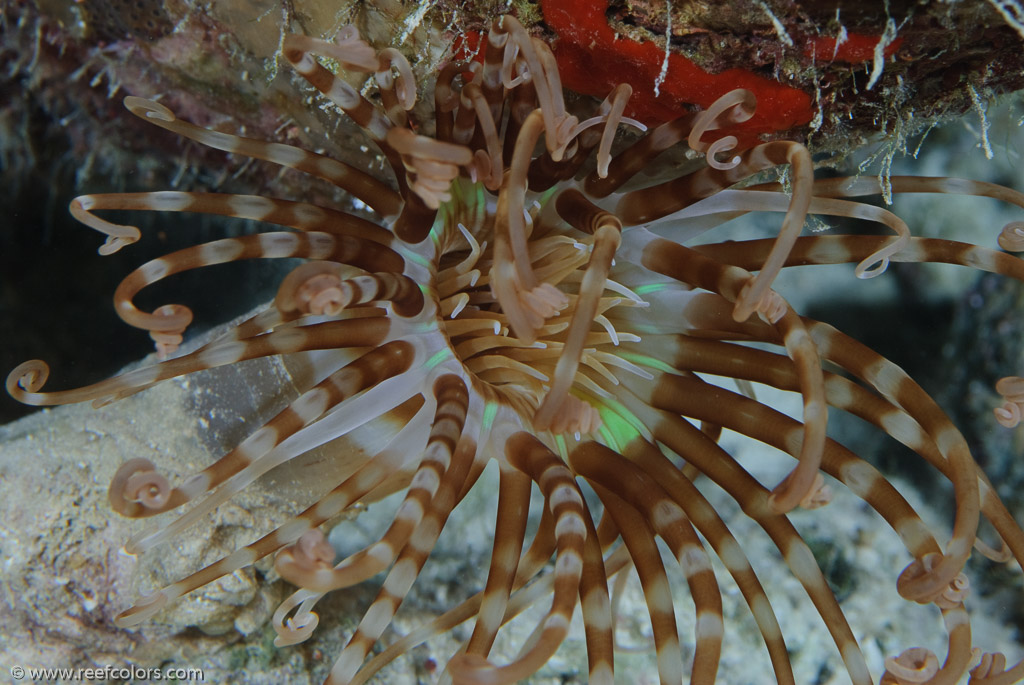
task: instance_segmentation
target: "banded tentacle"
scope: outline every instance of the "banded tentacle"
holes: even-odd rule
[[[307,203],[214,193],[143,193],[81,196],[70,209],[82,222],[109,235],[104,254],[139,238],[137,230],[97,216],[107,210],[187,211],[259,220],[295,230],[206,243],[151,261],[128,275],[115,294],[116,309],[128,323],[152,331],[166,353],[176,346],[191,314],[183,304],[142,311],[134,304],[140,290],[175,273],[240,259],[293,257],[304,262],[285,277],[269,307],[188,354],[74,391],[41,392],[46,365],[31,361],[8,376],[8,390],[24,402],[113,401],[172,377],[273,354],[306,364],[293,401],[234,448],[175,487],[148,460],[130,460],[114,477],[109,494],[117,512],[138,518],[194,504],[167,524],[146,529],[127,545],[135,553],[170,541],[266,472],[340,436],[380,430],[369,449],[343,457],[329,492],[240,550],[147,596],[117,619],[120,626],[136,625],[179,596],[274,553],[280,574],[300,587],[273,615],[281,647],[309,639],[320,619],[313,610],[324,593],[388,573],[329,675],[328,683],[363,683],[397,653],[475,617],[473,630],[440,679],[473,685],[519,681],[538,671],[569,634],[571,614],[581,604],[591,682],[614,681],[616,607],[607,584],[626,569],[636,568],[648,602],[661,682],[713,682],[722,668],[723,607],[704,538],[735,580],[764,639],[777,682],[795,682],[781,627],[740,543],[699,489],[704,479],[724,489],[771,539],[824,621],[855,684],[872,682],[850,624],[787,512],[828,503],[823,473],[854,492],[894,530],[913,559],[896,584],[904,598],[939,607],[949,635],[946,661],[913,649],[888,660],[883,682],[953,683],[973,664],[962,567],[973,546],[995,559],[1024,558],[1024,535],[938,405],[894,364],[820,322],[800,317],[772,285],[780,270],[802,264],[857,263],[858,276],[878,276],[891,261],[945,261],[1022,278],[1018,259],[966,244],[915,238],[896,214],[852,201],[885,189],[871,179],[814,179],[809,150],[795,142],[739,143],[736,126],[752,116],[756,103],[748,91],[731,91],[707,108],[659,126],[613,153],[620,124],[644,128],[625,116],[632,87],[620,83],[588,117],[566,106],[554,52],[512,16],[492,23],[480,62],[471,59],[436,69],[433,122],[423,116],[410,63],[394,48],[375,49],[348,26],[332,41],[306,36],[285,37],[283,55],[301,77],[340,107],[389,161],[395,178],[380,180],[321,155],[207,130],[180,120],[166,107],[135,97],[125,103],[135,115],[198,143],[304,171],[345,189],[375,212],[374,221]],[[448,518],[491,460],[497,461],[499,504],[486,586],[459,606],[368,658],[405,600]],[[829,407],[861,417],[913,450],[954,485],[953,539],[943,547],[896,488],[872,465],[825,435]],[[383,534],[339,561],[321,526],[340,514],[393,493],[401,493],[393,521]],[[772,490],[759,483],[718,440],[728,428],[795,458],[796,465]],[[685,574],[697,617],[693,665],[685,662],[656,537],[663,538]],[[783,212],[782,226],[771,240],[683,247],[684,241],[749,212]],[[895,235],[883,237],[798,237],[807,214],[837,215],[882,223]],[[969,193],[1024,205],[1020,192],[954,179],[893,178],[892,192]],[[504,625],[527,608],[550,599],[550,604],[517,657],[494,653]],[[644,186],[640,171],[677,144],[703,160]],[[760,383],[799,395],[803,414],[789,418],[756,398],[750,384]],[[995,683],[1020,679],[1020,669],[996,654],[982,657],[972,678]],[[788,167],[790,192],[775,184],[738,187],[758,172]],[[537,532],[524,553],[533,484],[544,501]],[[1010,380],[1001,384],[1007,424],[1024,395]],[[987,548],[975,535],[981,515],[993,524],[1001,549]],[[1022,229],[1013,222],[998,239],[1004,250],[1020,247]],[[703,375],[731,377],[739,392],[709,383]],[[361,91],[348,82],[361,73],[377,83]],[[596,526],[589,508],[604,508]]]

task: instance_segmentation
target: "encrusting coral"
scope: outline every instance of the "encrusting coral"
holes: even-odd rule
[[[264,473],[367,423],[379,428],[379,446],[345,455],[353,473],[303,512],[216,563],[145,596],[116,619],[120,626],[135,626],[183,595],[276,552],[275,569],[300,588],[274,614],[279,647],[307,640],[320,620],[312,608],[323,595],[387,572],[382,586],[329,673],[328,683],[362,682],[418,641],[475,617],[471,637],[445,667],[455,683],[509,683],[531,676],[555,654],[578,605],[585,625],[590,682],[613,683],[615,644],[608,578],[635,565],[647,599],[661,682],[714,683],[722,650],[723,604],[708,545],[737,583],[767,647],[777,683],[794,683],[783,631],[740,542],[698,488],[705,479],[719,486],[766,532],[824,620],[854,684],[873,682],[850,624],[787,512],[828,504],[825,474],[857,494],[896,532],[912,559],[895,582],[902,598],[939,607],[949,636],[944,659],[915,647],[888,659],[884,683],[956,683],[970,669],[972,683],[1011,683],[1024,679],[1024,661],[1012,666],[972,642],[964,565],[974,549],[995,559],[1024,561],[1024,535],[972,457],[966,442],[928,394],[898,367],[829,325],[800,316],[772,285],[782,269],[805,264],[857,264],[858,277],[875,277],[892,261],[953,263],[1024,280],[1024,263],[1007,253],[965,243],[916,237],[894,213],[848,199],[883,192],[878,180],[861,178],[815,179],[812,158],[803,144],[781,140],[755,144],[730,133],[756,111],[752,93],[734,89],[702,111],[682,115],[651,130],[623,115],[632,89],[620,83],[586,119],[568,111],[551,49],[509,15],[495,20],[482,45],[482,58],[449,63],[436,74],[432,119],[413,108],[422,89],[399,51],[373,49],[350,27],[333,42],[293,34],[283,41],[283,55],[296,71],[357,123],[389,162],[395,176],[385,181],[321,154],[208,130],[190,124],[159,103],[137,97],[124,100],[133,115],[201,144],[302,171],[345,190],[372,210],[374,220],[308,203],[255,196],[179,191],[82,195],[70,204],[75,218],[108,236],[100,252],[108,255],[140,239],[139,230],[97,216],[108,209],[195,212],[251,219],[291,229],[203,243],[145,263],[125,278],[114,294],[115,310],[127,323],[150,332],[164,361],[83,388],[43,392],[49,368],[34,359],[9,374],[7,392],[26,404],[110,403],[176,376],[271,355],[290,355],[308,367],[308,380],[298,399],[210,466],[175,484],[147,460],[126,461],[110,484],[110,504],[121,515],[143,519],[195,503],[177,518],[147,528],[126,545],[135,555],[169,542]],[[367,661],[424,565],[447,518],[492,460],[501,469],[493,552],[485,587],[475,596]],[[167,304],[147,313],[133,303],[139,291],[174,274],[216,264],[253,259],[300,258],[269,307],[195,351],[175,356],[192,314],[185,305]],[[856,415],[917,453],[953,485],[952,537],[943,546],[901,494],[872,465],[825,435],[829,407]],[[338,562],[320,527],[357,504],[403,491],[405,495],[382,538]],[[718,444],[727,428],[791,455],[797,463],[783,480],[766,488]],[[783,214],[777,238],[686,247],[683,243],[749,211]],[[1024,207],[1024,194],[999,186],[950,178],[892,177],[891,192],[980,194]],[[491,647],[504,621],[550,595],[550,604],[522,651],[506,664],[491,659]],[[662,538],[682,570],[695,605],[696,635],[679,636],[656,536]],[[684,144],[707,164],[643,188],[638,173],[662,152]],[[800,235],[808,213],[882,223],[892,236]],[[743,391],[752,382],[799,394],[803,415],[792,419]],[[373,74],[380,106],[317,61],[327,57],[347,73]],[[1013,223],[998,236],[1004,251],[1024,250],[1024,224]],[[528,503],[535,486],[546,506],[528,547]],[[788,167],[787,188],[777,183],[737,184],[781,165]],[[983,516],[1001,539],[996,550],[976,537]],[[709,382],[702,374],[736,379],[739,392]],[[692,663],[683,664],[681,639],[695,642]],[[620,140],[620,127],[646,132]]]

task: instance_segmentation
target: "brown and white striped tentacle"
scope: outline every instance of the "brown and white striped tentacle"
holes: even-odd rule
[[[851,629],[810,550],[785,515],[775,513],[768,501],[770,493],[748,473],[724,450],[695,426],[680,416],[687,408],[680,406],[675,387],[659,384],[651,388],[636,378],[626,377],[621,385],[614,387],[616,397],[652,431],[657,440],[692,464],[735,499],[743,511],[769,534],[796,578],[804,587],[832,636],[854,684],[867,685],[872,681],[862,654]]]
[[[478,452],[476,443],[464,437],[455,448],[449,465],[443,474],[438,474],[439,481],[414,535],[408,539],[386,577],[380,591],[365,613],[356,630],[334,664],[324,685],[348,685],[358,672],[370,650],[390,623],[428,557],[449,515],[458,502],[458,496],[468,478],[474,478],[473,465]],[[477,476],[482,469],[482,463],[476,471]]]
[[[385,48],[378,53],[378,66],[374,76],[380,91],[382,104],[388,117],[395,126],[403,127],[408,124],[408,113],[415,105],[417,94],[416,81],[410,65],[402,53],[394,48]]]
[[[397,215],[401,202],[401,197],[385,183],[362,171],[334,159],[285,144],[267,142],[209,130],[178,119],[172,111],[159,103],[133,96],[125,97],[125,105],[132,113],[148,122],[212,148],[267,161],[301,171],[325,180],[352,194],[385,218]]]
[[[227,455],[203,472],[192,477],[181,488],[186,501],[204,493],[210,493],[203,501],[167,525],[144,531],[130,540],[126,548],[131,554],[145,551],[175,535],[227,500],[261,475],[278,465],[335,437],[332,433],[336,429],[343,432],[384,415],[416,394],[419,389],[413,388],[404,395],[387,394],[391,380],[399,378],[409,367],[414,357],[414,347],[405,341],[392,341],[375,348],[340,369],[299,397],[267,424],[254,432]],[[344,416],[336,416],[326,434],[321,430],[319,419],[343,407]],[[210,491],[219,482],[218,489]]]
[[[980,509],[981,487],[989,488],[986,482],[979,483],[977,467],[963,438],[931,398],[898,367],[858,342],[823,323],[807,321],[808,329],[823,357],[839,365],[875,389],[890,402],[906,411],[936,445],[946,463],[942,470],[953,484],[956,501],[953,537],[940,561],[930,563],[924,568],[924,558],[932,551],[914,550],[916,560],[903,573],[897,587],[903,597],[923,603],[931,602],[944,591],[959,573],[974,543]],[[999,509],[990,503],[989,508],[994,521],[1001,521],[1000,526],[1006,525]],[[1014,545],[1020,546],[1022,536],[1012,536]],[[878,476],[869,480],[880,482],[885,480]],[[850,485],[856,491],[861,488]]]
[[[690,397],[680,398],[672,407],[682,415],[693,418],[700,418],[724,412],[743,412],[722,425],[795,456],[796,449],[794,443],[801,430],[799,423],[771,408],[736,393],[708,384],[693,375],[665,375],[658,385],[664,392],[701,393],[702,402],[695,402]],[[937,544],[917,514],[891,484],[886,483],[877,470],[829,438],[823,448],[822,469],[842,482],[875,509],[900,534],[911,553],[925,555],[939,551]],[[715,412],[704,409],[715,406]]]
[[[639,578],[645,598],[651,624],[659,678],[661,685],[681,683],[683,679],[683,664],[671,590],[662,560],[649,522],[612,490],[592,481],[589,483],[599,497],[607,514],[611,517],[619,531]]]
[[[324,592],[357,584],[388,568],[395,560],[421,522],[436,491],[442,476],[449,467],[452,453],[465,427],[468,398],[465,383],[455,375],[447,374],[435,381],[432,393],[436,408],[425,450],[419,459],[415,474],[397,511],[392,522],[380,540],[337,564],[320,564],[312,567],[295,562],[291,549],[283,550],[274,564],[281,576],[300,587],[319,592]]]
[[[791,362],[782,356],[725,343],[682,336],[646,336],[642,350],[647,354],[655,354],[682,369],[759,382],[785,390],[798,391],[798,384]],[[913,450],[952,481],[955,477],[952,465],[939,450],[933,437],[922,428],[916,417],[921,407],[914,404],[904,408],[842,377],[828,373],[825,382],[827,403],[865,420]],[[886,493],[893,489],[876,469],[849,454],[836,463],[827,447],[823,461],[823,468],[872,505],[900,535],[912,555],[919,559],[936,551],[935,542],[918,516],[900,496]],[[994,526],[1009,554],[1020,560],[1024,557],[1024,538],[980,467],[975,465],[983,514]],[[860,368],[885,363],[883,358],[861,347],[860,353],[866,356]],[[760,335],[753,324],[747,328],[751,335],[766,342],[778,342],[764,331]],[[714,321],[708,320],[704,323],[714,327]],[[1017,260],[1007,255],[1001,255],[1007,260]],[[710,311],[722,309],[711,306]],[[843,339],[832,344],[843,344]]]
[[[729,187],[759,171],[790,163],[793,156],[801,166],[809,168],[791,142],[779,141],[761,144],[740,154],[741,162],[734,167],[722,170],[706,167],[666,182],[625,193],[618,202],[615,211],[626,227],[650,222],[673,213]],[[809,198],[813,193],[813,185],[806,193]],[[802,199],[794,208],[794,213],[798,212]]]
[[[684,473],[669,461],[661,451],[650,442],[638,438],[626,447],[625,454],[645,473],[659,484],[686,513],[702,535],[710,544],[737,584],[753,615],[768,649],[778,685],[794,685],[795,681],[788,653],[778,620],[767,596],[740,544],[711,504]]]
[[[264,196],[172,191],[83,195],[72,200],[72,214],[81,222],[104,233],[113,234],[119,230],[138,230],[131,227],[110,223],[92,214],[98,210],[143,210],[165,212],[192,212],[240,218],[280,225],[303,231],[313,231],[362,238],[390,246],[394,239],[391,233],[374,223],[347,213],[306,203],[270,198]]]
[[[138,604],[118,615],[115,621],[118,626],[125,627],[136,625],[148,619],[169,602],[189,592],[248,565],[296,541],[311,529],[338,515],[392,475],[408,457],[411,439],[414,443],[422,434],[423,424],[414,419],[388,443],[386,448],[316,503],[280,527],[227,557],[143,598]],[[412,403],[409,408],[410,412],[419,416],[417,403]]]
[[[580,491],[567,467],[548,447],[526,432],[512,434],[506,443],[505,457],[511,465],[527,474],[540,488],[547,506],[555,517],[556,558],[552,604],[548,614],[539,626],[539,636],[511,663],[498,667],[479,656],[464,654],[452,660],[449,668],[457,685],[483,681],[497,684],[515,682],[535,672],[547,661],[566,637],[573,611],[577,602],[583,563],[583,553],[586,525],[583,519],[584,504]]]
[[[389,302],[395,315],[402,317],[413,317],[423,312],[425,304],[423,293],[416,281],[405,275],[390,272],[366,273],[345,277],[352,270],[339,263],[327,261],[310,261],[299,265],[283,279],[273,303],[285,319],[297,315],[338,316],[350,309],[373,303]]]
[[[608,165],[607,176],[602,178],[595,170],[584,179],[584,189],[589,197],[600,198],[608,196],[632,178],[648,165],[661,153],[687,138],[693,125],[696,114],[686,114],[651,130],[631,145],[612,157]]]
[[[529,80],[535,89],[540,111],[543,117],[546,149],[556,161],[560,160],[571,140],[570,133],[579,121],[566,112],[558,69],[550,48],[541,41],[532,39],[518,20],[506,14],[492,23],[491,34],[496,36],[509,35],[505,46],[506,62],[509,55],[517,55],[524,65]],[[502,73],[506,88],[511,87],[510,74]]]
[[[135,327],[159,333],[172,332],[180,334],[191,320],[191,312],[182,305],[163,305],[151,313],[142,312],[132,302],[138,291],[171,275],[212,265],[248,259],[300,258],[335,262],[350,265],[372,272],[387,272],[402,273],[406,261],[391,249],[375,242],[345,235],[337,236],[316,232],[299,234],[284,232],[269,232],[259,234],[218,240],[180,250],[150,261],[134,270],[120,282],[114,294],[115,311],[127,323]]]
[[[189,478],[180,486],[168,491],[167,499],[156,504],[141,503],[132,494],[140,485],[131,479],[138,474],[154,471],[137,463],[141,460],[130,460],[119,468],[109,487],[109,498],[113,509],[122,515],[133,518],[148,517],[176,508],[213,490],[249,466],[261,456],[255,450],[265,449],[271,443],[280,444],[283,440],[322,416],[330,408],[321,401],[335,378],[324,381],[302,395],[247,439],[214,463]],[[401,424],[408,420],[414,402],[410,401],[380,416],[379,419],[388,424],[396,423]],[[211,505],[200,507],[205,511],[211,510]],[[203,512],[191,513],[193,518]]]
[[[789,212],[790,198],[783,193],[748,189],[736,190],[728,188],[653,223],[671,226],[677,229],[689,229],[687,237],[693,236],[694,218],[703,217],[698,227],[706,231],[716,215],[724,221],[748,211],[764,211]],[[812,197],[808,210],[809,214],[840,216],[867,220],[881,223],[892,229],[896,236],[883,243],[876,250],[859,261],[854,274],[859,278],[869,278],[879,275],[885,271],[890,260],[907,261],[907,257],[896,257],[907,248],[911,237],[906,223],[894,214],[884,209],[860,203],[828,198]],[[798,237],[790,247],[781,267],[790,266],[794,263],[793,252],[796,244],[807,239]],[[777,241],[770,241],[772,249],[763,251],[764,261],[758,262],[754,270],[760,269],[772,252],[776,249]],[[728,249],[735,244],[731,241],[710,245],[714,249],[721,248]],[[830,238],[835,236],[816,236]],[[753,241],[741,241],[740,244]]]
[[[821,366],[818,352],[803,323],[784,300],[779,297],[778,308],[768,314],[777,328],[789,355],[796,365],[801,381],[804,426],[798,466],[772,491],[772,504],[781,513],[794,508],[813,488],[825,439],[827,415]],[[737,302],[743,289],[750,283],[749,272],[718,263],[672,241],[657,239],[648,244],[643,251],[643,265],[651,270],[700,288],[721,294],[728,301]],[[709,421],[714,421],[714,417],[705,417]]]
[[[283,55],[301,76],[340,108],[378,144],[387,155],[386,133],[393,126],[392,122],[353,87],[332,73],[316,61],[315,56],[321,55],[341,60],[341,66],[347,69],[365,72],[376,72],[380,66],[380,60],[376,58],[355,62],[346,61],[329,47],[331,43],[299,34],[291,34],[286,37],[283,44]],[[357,37],[364,54],[369,46]]]
[[[385,447],[368,460],[350,477],[297,517],[308,522],[309,527],[297,525],[292,539],[281,542],[295,543],[316,530],[318,526],[341,513],[356,501],[371,501],[378,498],[373,494],[382,488],[394,491],[388,484],[397,477],[401,480],[404,469],[408,468],[409,455],[421,453],[423,446],[423,435],[429,427],[433,412],[425,405],[422,395],[407,401],[407,414],[412,416],[388,442]],[[315,603],[326,594],[300,589],[290,597],[274,612],[274,628],[279,637],[274,642],[279,646],[295,644],[309,638],[318,618],[311,611]],[[292,609],[296,613],[289,618]]]
[[[48,377],[49,367],[40,360],[31,360],[16,367],[7,377],[7,391],[22,403],[38,406],[75,403],[92,400],[99,407],[141,388],[168,379],[206,369],[233,364],[239,361],[301,351],[352,346],[349,341],[358,346],[361,340],[383,340],[392,324],[384,317],[363,319],[329,322],[271,332],[250,340],[216,343],[190,354],[151,366],[133,370],[91,385],[71,390],[39,392]]]
[[[959,194],[993,198],[1012,204],[1024,209],[1024,193],[996,184],[966,179],[944,177],[892,176],[887,179],[888,186],[892,193],[928,193]],[[817,179],[814,185],[814,194],[827,197],[851,197],[882,194],[886,191],[879,178],[865,177]],[[1014,220],[1003,227],[998,237],[999,244],[1002,249],[1015,252],[1024,250],[1024,222]]]
[[[924,603],[930,602],[948,586],[961,571],[974,545],[980,513],[980,494],[975,463],[964,438],[930,396],[897,366],[874,353],[870,349],[826,324],[816,322],[808,328],[812,337],[823,351],[823,357],[840,365],[871,386],[890,401],[907,410],[930,436],[949,463],[949,477],[953,485],[956,504],[952,538],[947,545],[941,561],[928,570],[922,568],[922,560],[918,559],[902,573],[897,588],[903,598]]]
[[[579,597],[584,626],[588,658],[588,682],[594,685],[612,685],[614,681],[614,619],[608,587],[608,569],[602,554],[602,545],[588,508],[584,508],[583,513],[587,529],[583,555],[583,567],[579,587]]]
[[[891,256],[891,261],[921,263],[944,263],[970,267],[1024,281],[1024,260],[1006,253],[968,243],[939,239],[911,237],[899,252]],[[809,236],[798,239],[786,263],[786,267],[817,264],[864,263],[886,247],[890,239],[878,236],[834,236]],[[718,261],[743,268],[755,267],[770,247],[771,240],[751,240],[698,246],[693,249]]]
[[[634,524],[629,518],[636,516],[669,545],[685,576],[696,606],[696,647],[691,679],[695,683],[713,683],[717,672],[724,628],[721,596],[709,558],[689,519],[682,509],[654,479],[624,457],[604,446],[589,441],[578,447],[570,455],[570,463],[575,471],[592,483],[603,501],[613,503],[610,511],[628,547],[628,535]],[[653,625],[657,616],[667,624],[670,619],[674,638],[674,607],[663,568],[645,587]],[[670,666],[662,675],[662,681],[668,683],[679,681],[679,673],[675,670],[678,657],[678,644],[657,645],[659,631],[655,628],[655,637],[659,666],[664,662]],[[657,552],[634,554],[638,572],[644,573],[641,565],[658,558]]]
[[[502,461],[500,465],[500,479],[494,537],[490,565],[473,632],[465,648],[466,653],[487,658],[503,619],[513,587],[525,538],[530,495],[532,485],[529,477]]]
[[[480,610],[483,594],[482,590],[445,613],[394,642],[368,662],[352,681],[352,685],[361,685],[367,681],[377,672],[397,657],[434,636],[445,633],[477,614]],[[555,549],[554,518],[548,508],[544,508],[538,528],[530,547],[519,560],[513,587],[519,589],[535,578],[549,560]],[[504,614],[503,623],[508,621],[552,589],[550,583],[541,578],[529,587],[529,597],[524,599],[525,589],[513,595],[513,600]],[[450,677],[446,674],[438,681],[443,684],[450,681]]]

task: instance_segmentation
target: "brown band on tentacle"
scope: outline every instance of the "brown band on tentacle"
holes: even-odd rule
[[[895,262],[936,263],[956,264],[1024,280],[1024,261],[1012,255],[967,243],[939,239],[910,237],[905,248],[888,258]],[[818,264],[836,264],[861,262],[877,254],[889,244],[891,238],[883,236],[830,235],[826,236],[807,236],[798,238],[784,264],[785,267]],[[693,246],[694,250],[717,261],[749,270],[758,268],[774,242],[772,238]]]
[[[379,64],[374,76],[378,84],[382,104],[389,119],[396,126],[403,127],[409,124],[408,112],[414,107],[416,99],[416,82],[410,66],[404,55],[394,48],[385,48],[378,53]],[[393,68],[397,73],[397,79],[392,72]]]
[[[195,352],[151,366],[127,372],[119,376],[73,390],[38,392],[48,377],[49,367],[39,359],[20,364],[8,375],[6,383],[8,392],[20,402],[36,406],[73,403],[92,400],[98,407],[132,393],[140,386],[150,386],[160,381],[206,369],[273,355],[321,349],[360,347],[370,347],[380,344],[392,326],[386,317],[371,317],[329,322],[279,330],[241,341],[231,340],[205,347]]]
[[[762,144],[740,154],[740,162],[734,167],[722,170],[707,167],[672,180],[642,189],[625,193],[619,202],[615,211],[625,225],[635,225],[652,221],[671,214],[734,184],[760,171],[776,166],[788,163],[793,143],[786,140]]]
[[[438,73],[434,93],[435,139],[441,142],[452,143],[456,142],[453,137],[454,121],[455,117],[453,113],[458,109],[460,98],[453,86],[456,79],[462,78],[462,74],[468,69],[468,65],[461,62],[445,64]]]
[[[318,62],[313,55],[320,51],[313,38],[293,34],[286,37],[283,44],[283,54],[301,76],[338,106],[358,125],[363,128],[388,160],[397,178],[400,195],[404,197],[407,189],[404,177],[401,173],[402,164],[398,154],[386,140],[387,133],[393,126],[390,120],[386,117],[353,87],[336,76]],[[375,71],[380,63],[376,58],[372,69],[359,69],[365,71]]]
[[[446,374],[434,382],[433,393],[437,403],[429,437],[411,484],[389,527],[380,540],[347,558],[334,567],[322,563],[312,569],[294,557],[294,547],[287,548],[280,553],[274,566],[284,578],[308,590],[324,592],[357,584],[384,570],[393,563],[408,542],[428,511],[442,481],[452,462],[452,456],[463,432],[468,406],[468,394],[464,381],[452,374]]]
[[[612,514],[620,531],[625,535],[636,520],[665,540],[683,571],[696,607],[696,650],[692,671],[694,682],[714,682],[721,650],[723,627],[721,594],[707,553],[687,515],[653,477],[613,450],[591,441],[578,446],[569,456],[569,462],[575,472],[607,491],[602,499],[612,503]],[[671,636],[675,639],[674,607],[661,605],[658,597],[648,599],[652,623],[658,618],[665,627],[671,627]],[[657,560],[659,554],[631,554],[641,572],[641,563]],[[663,566],[657,580],[665,580]],[[615,506],[620,503],[629,505],[624,508]],[[619,518],[624,514],[632,519]]]
[[[354,122],[365,130],[375,142],[382,142],[387,131],[393,124],[353,87],[340,79],[316,61],[312,55],[320,54],[338,59],[342,59],[336,54],[326,49],[330,44],[324,41],[297,34],[292,34],[285,37],[283,45],[283,54],[301,76],[341,108]],[[346,62],[341,63],[343,67],[365,72],[375,72],[379,67],[379,60],[374,56],[371,67],[369,62],[360,65]]]
[[[153,313],[142,312],[132,303],[136,294],[144,288],[171,275],[215,264],[257,258],[301,258],[332,261],[357,267],[372,272],[401,272],[404,268],[404,259],[392,249],[375,242],[345,235],[337,236],[321,233],[298,234],[282,232],[272,232],[216,241],[180,250],[142,265],[124,278],[115,291],[114,300],[117,313],[128,324],[145,330],[163,332],[181,332],[192,316],[188,308],[181,305],[167,305]]]
[[[653,161],[656,156],[685,139],[691,130],[696,114],[686,114],[663,124],[649,131],[637,141],[613,157],[609,165],[608,175],[601,179],[596,170],[588,175],[584,182],[584,187],[588,195],[599,198],[607,196],[618,189]]]
[[[530,434],[520,431],[510,436],[505,447],[505,457],[513,467],[525,473],[538,485],[555,520],[556,556],[552,605],[545,618],[538,626],[538,639],[534,641],[509,664],[499,667],[479,655],[461,654],[451,660],[449,667],[456,682],[473,682],[477,680],[494,684],[514,683],[537,671],[555,652],[568,633],[569,623],[576,605],[583,565],[584,541],[587,529],[584,519],[582,495],[569,469],[550,449]]]
[[[286,316],[293,312],[320,315],[337,315],[346,308],[378,301],[389,301],[393,303],[395,312],[402,317],[412,316],[422,311],[424,300],[422,292],[416,282],[404,275],[387,272],[366,274],[345,277],[345,268],[340,264],[324,261],[310,261],[298,266],[283,279],[275,299],[275,306]]]
[[[460,440],[452,455],[450,466],[440,478],[435,494],[427,506],[421,523],[417,526],[412,540],[404,546],[384,581],[379,592],[365,614],[332,668],[325,685],[350,683],[362,667],[364,660],[390,623],[424,565],[454,507],[460,502],[459,493],[467,483],[473,484],[484,466],[475,460],[477,446],[470,438]]]
[[[531,161],[528,176],[528,188],[534,192],[544,192],[560,182],[574,177],[590,157],[592,151],[600,142],[601,134],[599,130],[589,129],[582,132],[577,139],[577,149],[573,155],[558,162],[554,161],[550,154],[545,152]]]
[[[216,562],[205,567],[149,596],[116,617],[114,622],[120,627],[128,627],[139,624],[151,616],[169,601],[252,564],[258,560],[297,540],[304,531],[321,524],[328,518],[340,512],[315,504],[298,516],[307,524],[301,532],[290,531],[295,537],[282,537],[283,528],[271,532],[247,546]],[[414,346],[404,341],[391,341],[369,352],[358,360],[345,382],[352,395],[360,390],[380,383],[383,379],[402,373],[408,368],[415,356]],[[353,489],[352,479],[348,479],[336,491],[347,492]],[[349,502],[342,502],[338,505],[343,509]],[[335,387],[332,381],[329,387]]]
[[[821,462],[827,418],[822,369],[815,342],[811,339],[803,322],[780,296],[769,290],[774,296],[770,301],[777,304],[762,312],[766,319],[777,327],[788,354],[798,369],[803,407],[804,426],[798,466],[772,491],[770,503],[780,514],[797,506],[813,487],[816,473]],[[643,253],[642,262],[647,268],[687,283],[719,294],[730,301],[737,302],[753,281],[748,271],[731,266],[727,266],[671,241],[657,239],[648,244]],[[707,416],[706,420],[714,420],[714,416]]]
[[[512,592],[526,534],[527,518],[531,489],[531,481],[528,476],[506,464],[501,464],[494,537],[487,579],[473,632],[466,645],[465,653],[487,657],[505,615],[505,611]]]
[[[352,194],[384,217],[396,216],[401,206],[401,197],[387,184],[360,170],[331,158],[288,145],[266,142],[208,130],[179,119],[166,107],[150,100],[131,96],[125,98],[125,105],[132,113],[148,122],[213,148],[271,162],[298,170],[328,181]]]
[[[503,149],[503,159],[508,160],[512,159],[517,141],[522,127],[531,112],[538,107],[534,84],[527,81],[511,91],[508,106],[508,114],[505,125]]]
[[[557,162],[561,159],[570,141],[568,134],[578,122],[577,118],[566,113],[559,74],[551,49],[544,42],[531,38],[519,21],[513,17],[506,15],[495,20],[490,33],[497,35],[508,34],[508,40],[505,46],[506,56],[514,49],[527,66],[530,81],[534,87],[540,111],[543,116],[546,148]],[[506,87],[511,87],[511,83],[505,83]]]
[[[80,206],[88,204],[89,212],[106,209],[181,212],[193,212],[240,218],[280,225],[306,232],[319,232],[356,237],[387,245],[393,241],[392,234],[375,223],[354,215],[312,204],[253,195],[167,191],[140,193],[114,193],[79,196]]]
[[[651,429],[656,439],[677,454],[683,455],[712,481],[718,484],[735,499],[745,514],[757,522],[770,536],[794,574],[806,590],[838,647],[856,685],[866,685],[871,682],[867,667],[848,622],[820,570],[814,562],[813,554],[786,516],[775,513],[768,504],[769,493],[726,452],[680,415],[688,411],[680,405],[685,398],[672,388],[665,387],[642,399],[628,394],[618,396]],[[651,472],[661,481],[667,481],[669,473],[678,470],[670,465]],[[704,395],[692,399],[702,402]]]

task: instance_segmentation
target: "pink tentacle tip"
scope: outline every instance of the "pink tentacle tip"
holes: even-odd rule
[[[881,685],[911,685],[928,681],[939,671],[939,662],[934,653],[924,647],[914,647],[904,651],[896,657],[889,657],[885,659],[886,671],[881,681]]]
[[[319,528],[314,528],[304,533],[295,543],[281,549],[275,561],[275,567],[284,578],[301,587],[310,587],[312,578],[319,572],[330,570],[335,557],[335,551]]]
[[[108,497],[113,509],[124,516],[133,517],[158,512],[169,503],[173,490],[167,478],[157,472],[152,462],[143,458],[134,458],[121,465],[115,474],[108,489]]]
[[[1013,376],[1008,376],[998,380],[995,386],[996,391],[1002,396],[1005,401],[1003,405],[993,410],[996,420],[1006,428],[1014,428],[1020,423],[1024,409],[1024,378]]]

